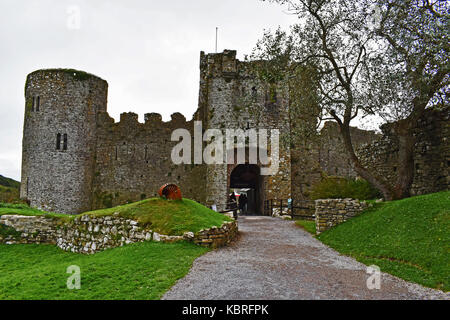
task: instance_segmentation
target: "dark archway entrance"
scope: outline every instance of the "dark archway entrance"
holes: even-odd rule
[[[260,169],[258,165],[252,164],[240,164],[235,167],[232,171],[230,175],[230,189],[240,189],[244,193],[246,193],[248,200],[247,210],[247,214],[258,215],[263,215],[263,205],[264,201],[263,196],[263,178],[260,174]]]

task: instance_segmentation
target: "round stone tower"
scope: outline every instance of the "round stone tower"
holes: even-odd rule
[[[74,214],[90,210],[92,202],[92,185],[95,173],[95,161],[97,117],[99,112],[106,112],[108,83],[93,75],[80,71],[69,69],[48,69],[36,71],[28,75],[25,87],[25,109],[22,158],[21,197],[29,200],[32,207],[61,213]]]

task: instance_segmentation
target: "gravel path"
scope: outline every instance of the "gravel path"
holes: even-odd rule
[[[238,240],[228,247],[212,251],[196,259],[191,270],[187,276],[180,280],[164,295],[163,299],[223,299],[227,300],[252,299],[420,299],[450,299],[450,293],[445,293],[405,281],[385,273],[381,273],[381,289],[368,290],[366,283],[367,279],[366,266],[329,248],[290,221],[267,217],[239,217],[240,236]]]

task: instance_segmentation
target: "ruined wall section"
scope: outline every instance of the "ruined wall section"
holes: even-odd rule
[[[198,119],[203,120],[204,129],[212,128],[221,130],[230,129],[278,129],[282,132],[289,132],[289,110],[288,87],[285,83],[269,84],[262,81],[253,73],[252,62],[242,62],[236,59],[236,51],[226,50],[222,53],[205,55],[202,51],[200,61],[201,75],[200,84],[199,110],[196,115]],[[276,175],[264,177],[265,198],[289,198],[291,192],[290,169],[290,155],[289,146],[280,145],[280,169]],[[216,204],[219,210],[223,210],[227,201],[228,189],[227,181],[228,179],[227,164],[221,165],[208,165],[207,170],[207,184],[209,191],[206,204],[210,205]]]
[[[175,165],[171,159],[171,150],[178,142],[171,142],[171,134],[176,129],[188,129],[193,140],[193,121],[187,121],[181,113],[174,113],[170,122],[163,122],[161,115],[155,113],[145,114],[145,123],[139,123],[137,113],[122,113],[118,124],[105,112],[99,115],[98,128],[98,137],[93,198],[93,205],[95,209],[114,206],[136,201],[155,196],[162,185],[166,183],[174,183],[180,186],[183,197],[193,199],[201,203],[205,203],[205,166],[201,165],[187,164]]]
[[[22,160],[21,197],[29,200],[32,207],[44,210],[72,214],[83,212],[91,209],[92,195],[92,185],[95,161],[95,150],[97,139],[96,127],[97,113],[106,110],[108,86],[107,82],[95,76],[80,71],[64,69],[37,70],[28,75],[25,88],[25,109]]]
[[[411,195],[418,195],[436,192],[449,189],[450,181],[449,169],[450,161],[450,149],[449,138],[450,134],[449,109],[448,107],[442,110],[428,109],[418,122],[414,132],[416,138],[416,142],[414,154],[414,160],[415,170],[413,183],[411,189]],[[374,169],[379,174],[391,181],[396,181],[397,177],[398,163],[398,142],[392,133],[389,125],[382,126],[383,136],[373,143],[362,147],[357,151],[360,157],[363,165]]]
[[[320,165],[323,172],[327,175],[344,177],[349,178],[355,178],[357,175],[349,158],[341,135],[339,125],[335,122],[329,121],[324,124],[324,126],[320,132]],[[371,143],[379,139],[380,135],[373,131],[362,130],[355,127],[351,127],[350,130],[353,146],[355,150],[363,146]]]
[[[352,164],[349,159],[343,142],[338,124],[328,120],[317,134],[310,134],[305,138],[295,142],[295,148],[292,148],[292,177],[293,199],[298,200],[309,199],[310,193],[315,184],[319,183],[324,176],[336,176],[348,178],[356,178],[357,174],[354,169]],[[367,131],[352,127],[351,133],[353,144],[356,149],[373,142],[381,136],[373,131]],[[311,124],[316,124],[311,118]]]

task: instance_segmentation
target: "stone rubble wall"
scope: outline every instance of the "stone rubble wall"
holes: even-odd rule
[[[360,214],[364,210],[369,206],[365,201],[360,202],[359,200],[347,199],[322,199],[315,201],[316,205],[315,219],[316,225],[316,234],[319,234],[351,218]]]
[[[137,242],[150,241],[164,242],[191,241],[199,245],[216,248],[226,245],[236,237],[238,229],[236,221],[224,223],[220,228],[214,227],[195,233],[187,232],[182,236],[171,236],[159,234],[149,229],[139,225],[137,221],[120,217],[118,215],[99,217],[85,215],[69,221],[58,218],[39,216],[2,215],[0,219],[0,224],[10,228],[15,231],[11,235],[0,237],[0,243],[13,244],[20,243],[24,244],[35,243],[42,243],[55,244],[63,250],[77,253],[92,254],[103,250]]]
[[[416,140],[413,157],[414,163],[414,177],[410,192],[413,196],[437,192],[444,190],[448,190],[450,186],[450,145],[449,141],[450,131],[450,116],[449,107],[442,110],[427,109],[422,117],[418,121],[413,133]],[[381,127],[383,134],[376,142],[355,149],[363,165],[368,168],[371,168],[389,181],[396,181],[398,177],[398,160],[399,146],[398,139],[395,135],[393,129],[393,124],[386,124]]]
[[[205,230],[201,230],[195,235],[192,234],[194,243],[204,246],[215,248],[222,247],[227,245],[237,236],[238,232],[238,226],[237,221],[232,221],[230,222],[225,222],[220,228],[214,227]]]

